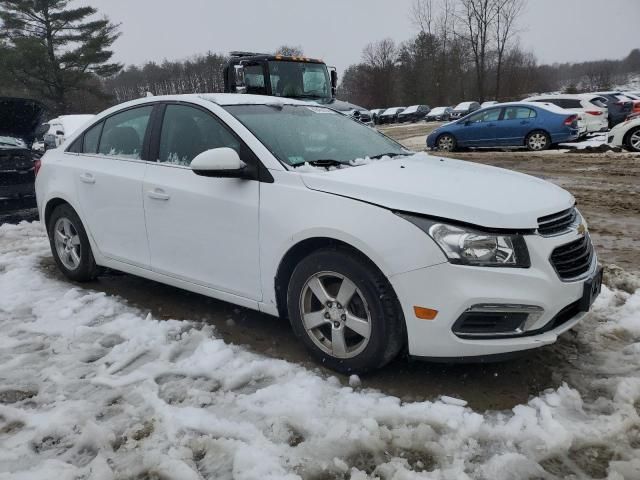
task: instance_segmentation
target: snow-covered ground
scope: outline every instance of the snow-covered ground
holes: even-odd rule
[[[510,411],[474,412],[462,400],[445,397],[430,402],[408,403],[362,387],[356,377],[345,387],[334,378],[286,361],[265,358],[219,340],[214,329],[196,322],[160,321],[126,304],[123,300],[49,277],[41,267],[42,259],[51,253],[39,223],[0,226],[0,479],[203,479],[286,479],[375,478],[401,480],[425,479],[608,478],[612,480],[640,478],[640,295],[640,280],[615,270],[607,282],[622,289],[605,288],[592,313],[577,328],[580,358],[572,361],[576,369],[570,384],[542,393]]]

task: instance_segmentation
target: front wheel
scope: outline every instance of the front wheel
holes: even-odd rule
[[[627,141],[626,145],[631,151],[640,152],[640,127],[637,127],[629,132]]]
[[[360,373],[382,367],[398,354],[403,344],[403,317],[396,297],[387,279],[365,259],[345,249],[326,249],[315,252],[301,261],[294,271],[289,284],[287,300],[289,317],[294,331],[313,355],[323,364],[330,368],[343,373]]]
[[[97,276],[98,270],[86,232],[79,217],[70,205],[62,204],[55,208],[50,217],[47,229],[54,260],[64,275],[71,280],[81,282],[93,280]]]
[[[448,134],[444,134],[437,138],[436,146],[439,151],[450,152],[454,151],[456,148],[456,140],[452,135]]]
[[[548,149],[550,147],[551,143],[549,136],[546,132],[540,131],[534,131],[527,136],[525,142],[527,148],[531,151],[540,151]]]

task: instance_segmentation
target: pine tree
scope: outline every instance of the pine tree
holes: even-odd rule
[[[96,20],[97,9],[90,7],[68,8],[69,0],[0,0],[0,19],[3,24],[0,33],[0,44],[2,48],[2,65],[30,95],[45,102],[58,114],[67,113],[69,98],[74,94],[90,92],[100,96],[95,87],[96,78],[114,75],[123,67],[117,63],[109,63],[113,53],[109,48],[119,36],[118,25],[113,24],[105,17]]]

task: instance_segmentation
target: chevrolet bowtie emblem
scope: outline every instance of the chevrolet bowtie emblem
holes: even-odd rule
[[[577,227],[577,232],[581,235],[585,235],[587,231],[587,229],[583,222]]]

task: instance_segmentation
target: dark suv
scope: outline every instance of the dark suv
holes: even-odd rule
[[[606,99],[609,113],[609,127],[611,128],[622,122],[633,112],[635,99],[632,98],[619,91],[615,91],[613,92],[596,92],[596,95],[600,96]]]
[[[44,120],[45,108],[39,102],[27,99],[0,97],[0,207],[4,210],[11,207],[15,200],[33,199],[35,195],[34,184],[35,179],[34,164],[39,155],[32,152],[31,146]]]

